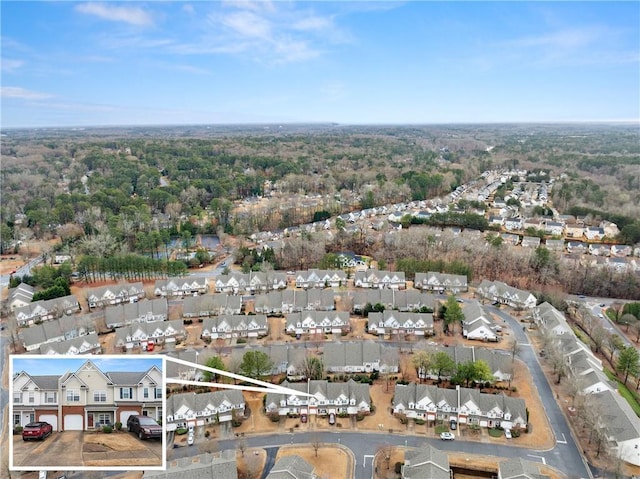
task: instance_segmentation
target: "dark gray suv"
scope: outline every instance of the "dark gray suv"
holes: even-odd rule
[[[127,427],[128,431],[137,434],[139,439],[161,438],[163,433],[163,428],[151,417],[140,415],[130,415],[127,421]]]

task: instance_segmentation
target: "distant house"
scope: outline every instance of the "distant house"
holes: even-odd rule
[[[560,222],[550,221],[546,221],[545,224],[544,230],[545,232],[554,236],[560,236],[563,234],[564,228],[564,224]]]
[[[245,402],[242,392],[238,390],[223,390],[214,392],[200,393],[191,392],[180,394],[172,394],[166,398],[166,425],[168,431],[191,426],[201,426],[212,424],[230,422],[233,418],[234,413],[244,416]]]
[[[611,256],[618,257],[624,257],[631,256],[633,253],[633,247],[629,245],[611,245]]]
[[[318,475],[314,474],[314,467],[301,457],[297,455],[287,455],[279,459],[271,469],[265,479],[319,479]]]
[[[29,305],[31,302],[35,292],[35,288],[31,286],[26,283],[20,283],[17,287],[10,289],[8,297],[6,304],[10,311],[14,311],[19,308]]]
[[[565,244],[564,240],[558,239],[546,239],[545,242],[544,246],[548,249],[552,251],[557,251],[562,252],[564,249]]]
[[[585,230],[585,235],[587,239],[592,241],[595,240],[601,240],[605,237],[605,233],[603,228],[595,227],[587,227]]]
[[[569,238],[582,239],[584,236],[585,229],[583,225],[575,223],[566,223],[564,229],[564,233],[565,237]]]
[[[287,289],[287,280],[286,273],[272,271],[267,273],[260,272],[240,273],[236,272],[226,275],[221,275],[216,278],[215,285],[215,290],[219,293],[242,294],[266,293],[270,291]]]
[[[466,275],[449,274],[445,273],[434,272],[420,273],[415,273],[414,288],[424,290],[422,291],[449,292],[455,294],[468,291],[468,284]]]
[[[80,304],[74,295],[70,295],[62,297],[46,300],[40,300],[15,309],[14,313],[17,323],[21,327],[31,325],[37,322],[48,321],[59,318],[63,315],[70,315],[81,310]]]
[[[550,476],[540,474],[539,464],[524,460],[521,458],[511,458],[507,460],[499,463],[498,479],[550,479]]]
[[[29,352],[39,350],[43,345],[72,339],[80,336],[84,336],[95,333],[94,321],[79,316],[77,317],[61,318],[30,326],[31,327],[20,329],[19,334],[23,347]]]
[[[523,223],[521,218],[509,218],[505,220],[504,225],[506,230],[511,231],[518,231],[522,230]]]
[[[324,270],[312,269],[307,271],[298,271],[296,274],[296,287],[305,289],[312,288],[318,288],[347,286],[347,276],[345,272],[341,270]]]
[[[207,453],[190,456],[171,461],[167,460],[167,466],[165,470],[146,470],[143,474],[143,479],[194,479],[205,478],[228,479],[238,479],[235,450],[230,449],[214,454]]]
[[[534,249],[539,247],[542,240],[538,237],[525,236],[522,240],[522,247],[529,248],[534,248]]]
[[[326,371],[333,373],[370,373],[375,371],[382,372],[398,372],[398,352],[396,347],[384,346],[377,342],[371,341],[361,341],[359,342],[337,342],[327,343],[323,349],[323,359]]]
[[[134,303],[125,303],[107,307],[105,310],[105,317],[106,327],[114,329],[126,325],[138,322],[165,321],[168,316],[168,306],[166,298],[158,298],[156,299],[139,301]]]
[[[503,233],[500,235],[504,243],[515,246],[519,244],[520,242],[520,236],[516,234],[507,233]]]
[[[90,354],[99,354],[101,351],[101,346],[98,337],[96,333],[89,333],[91,334],[76,337],[65,340],[42,344],[39,348],[39,353],[43,355],[67,355]]]
[[[170,338],[176,340],[186,338],[186,332],[184,328],[183,321],[179,320],[159,321],[144,323],[136,323],[116,329],[114,346],[117,348],[124,348],[129,349],[146,345],[147,341],[152,341],[157,344],[163,344]]]
[[[585,243],[578,241],[568,241],[566,247],[567,245],[567,252],[570,253],[586,253],[587,251],[587,246]]]

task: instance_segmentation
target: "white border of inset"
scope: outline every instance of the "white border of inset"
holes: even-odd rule
[[[164,355],[130,355],[103,354],[97,355],[88,354],[74,355],[44,355],[10,354],[9,359],[9,415],[5,424],[9,438],[9,471],[59,471],[63,470],[72,471],[139,471],[166,470],[167,459],[166,440],[166,359]],[[99,360],[106,359],[125,359],[129,360],[142,359],[154,361],[160,360],[161,364],[162,384],[162,425],[163,429],[162,444],[162,464],[157,466],[146,465],[112,466],[41,466],[14,466],[13,461],[13,396],[14,358],[44,360],[69,359]]]

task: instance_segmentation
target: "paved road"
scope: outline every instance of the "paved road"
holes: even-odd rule
[[[27,264],[26,264],[17,269],[15,275],[18,276],[31,275],[31,269],[39,265],[43,262],[43,256],[39,256],[29,261]],[[4,275],[0,275],[0,288],[8,286],[10,277],[12,275],[6,274]]]

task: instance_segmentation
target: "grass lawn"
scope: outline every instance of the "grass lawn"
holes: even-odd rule
[[[442,433],[443,432],[448,432],[450,427],[442,425],[439,425],[435,427],[435,433],[438,434]]]
[[[487,430],[489,431],[488,432],[491,437],[493,437],[497,438],[502,436],[504,432],[502,429],[491,428]]]

